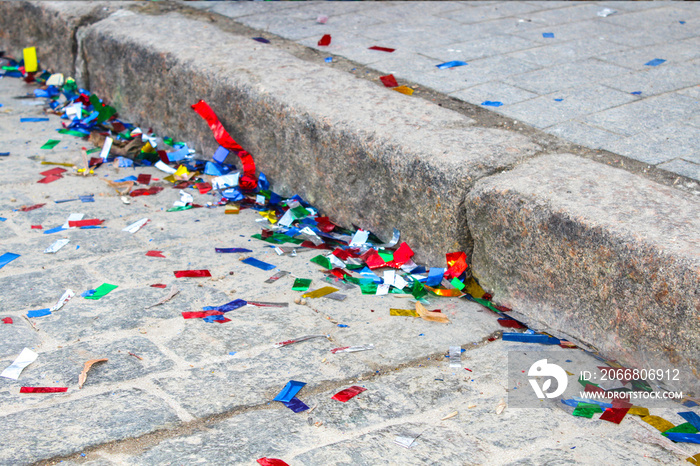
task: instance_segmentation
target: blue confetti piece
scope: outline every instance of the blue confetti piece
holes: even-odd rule
[[[132,175],[121,179],[115,180],[113,181],[120,183],[118,182],[133,181],[137,181],[137,176]]]
[[[503,105],[503,103],[499,101],[485,101],[480,105],[486,106],[499,107]]]
[[[31,318],[36,317],[40,317],[48,315],[51,315],[52,313],[49,308],[44,308],[46,309],[34,310],[28,311],[27,316]]]
[[[20,118],[20,122],[40,122],[49,121],[49,118],[43,117],[23,117],[25,118]]]
[[[276,266],[259,260],[251,257],[249,257],[242,261],[242,262],[255,267],[259,268],[263,270],[271,270],[276,268]]]
[[[169,153],[167,153],[168,160],[171,162],[176,162],[182,160],[188,156],[189,154],[189,149],[186,145],[185,147]]]
[[[290,380],[282,390],[273,400],[276,401],[286,402],[290,402],[295,396],[307,383],[291,380]]]
[[[85,195],[83,196],[79,196],[79,198],[83,203],[90,202],[94,202],[94,195]]]
[[[546,33],[542,33],[542,37],[545,38],[554,38],[554,33],[550,32],[544,32]]]
[[[253,37],[252,39],[261,43],[268,44],[271,42],[269,40],[262,37]]]
[[[682,403],[682,405],[688,407],[694,407],[699,405],[695,402],[691,400],[687,400]]]
[[[439,285],[442,281],[446,269],[444,268],[430,267],[429,274],[425,284],[429,286],[435,286]]]
[[[64,200],[56,200],[53,202],[58,203],[62,203],[76,201],[79,199],[66,199]]]
[[[345,324],[338,324],[337,326],[341,328],[348,328],[349,326]]]
[[[332,57],[328,57],[323,60],[327,63],[331,63],[333,59]]]
[[[238,353],[236,352],[229,352],[228,354],[232,356]]]
[[[559,339],[551,337],[541,334],[536,334],[520,333],[514,332],[512,333],[509,332],[505,333],[504,332],[502,337],[503,341],[509,341],[531,343],[537,343],[551,345],[557,345],[561,342]]]
[[[678,414],[682,417],[694,427],[700,431],[700,416],[697,414],[693,412],[679,412]]]
[[[202,308],[205,311],[210,311],[212,310],[224,312],[229,312],[244,306],[247,305],[247,302],[241,299],[237,299],[223,305],[217,306],[206,306]]]
[[[57,227],[50,229],[44,231],[44,234],[51,234],[66,230],[61,226],[60,226],[58,227]]]
[[[663,433],[667,438],[675,442],[692,443],[700,444],[700,434],[680,433],[675,432],[671,433]]]
[[[206,162],[204,173],[205,175],[214,176],[220,176],[224,175],[227,171],[224,166],[218,163],[212,162]]]
[[[88,290],[82,293],[81,296],[82,297],[86,298],[91,296],[97,291],[93,289],[89,290]]]
[[[559,98],[555,98],[554,101],[561,102],[565,99]]]
[[[16,259],[20,257],[20,255],[7,252],[9,253],[4,253],[0,258],[0,268],[2,268],[9,263]]]
[[[226,318],[222,315],[209,315],[211,316],[207,316],[202,319],[204,321],[210,323],[217,321],[224,321],[225,319]]]
[[[222,146],[219,146],[213,155],[213,160],[219,163],[223,163],[229,154],[229,150],[228,150]]]
[[[218,253],[250,253],[253,251],[248,249],[242,248],[215,248],[215,252]]]
[[[666,60],[665,59],[655,58],[655,59],[648,61],[650,62],[645,63],[646,66],[657,66],[666,62]]]
[[[680,20],[679,23],[683,25],[686,24],[686,21]]]
[[[2,222],[6,221],[6,218],[2,217],[0,217],[0,221]]]
[[[298,399],[299,398],[294,397],[288,402],[282,402],[287,408],[291,409],[294,413],[298,413],[309,409],[309,408],[305,403]]]
[[[0,156],[9,156],[10,154],[10,152],[2,152],[1,154],[0,152]]]
[[[437,69],[445,69],[462,66],[468,65],[469,64],[463,61],[455,60],[456,61],[451,61],[436,65]]]
[[[641,95],[642,93],[642,91],[635,91],[630,93],[633,95]]]

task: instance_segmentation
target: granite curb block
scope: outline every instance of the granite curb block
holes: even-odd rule
[[[495,299],[531,317],[534,328],[548,328],[566,332],[610,355],[637,367],[676,366],[691,378],[697,393],[700,340],[700,223],[697,203],[671,188],[656,184],[619,169],[611,168],[567,154],[545,156],[521,165],[513,170],[478,182],[466,201],[467,218],[474,236],[473,271],[483,285],[494,293]]]

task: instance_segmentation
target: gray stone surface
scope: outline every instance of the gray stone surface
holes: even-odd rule
[[[631,362],[648,352],[651,359],[667,363],[679,355],[697,354],[700,343],[697,339],[699,274],[697,201],[684,198],[672,189],[646,181],[622,171],[564,154],[543,157],[509,172],[480,182],[469,197],[466,206],[475,240],[473,259],[474,273],[485,287],[510,306],[550,326],[561,330]],[[679,363],[696,366],[697,359]],[[628,207],[620,210],[621,201]]]

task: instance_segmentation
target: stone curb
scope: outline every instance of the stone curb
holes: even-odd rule
[[[283,195],[299,194],[346,227],[359,226],[387,239],[395,227],[417,252],[417,261],[444,267],[444,252],[475,249],[473,269],[486,289],[493,290],[496,300],[511,304],[526,316],[636,363],[645,337],[650,351],[674,348],[698,352],[698,319],[697,202],[688,196],[637,176],[569,155],[541,156],[539,147],[528,138],[513,132],[478,127],[469,118],[425,101],[407,97],[322,65],[308,63],[270,46],[224,32],[214,26],[173,12],[153,17],[124,9],[106,16],[127,3],[2,3],[0,11],[12,24],[3,25],[3,42],[16,48],[31,43],[39,47],[47,65],[73,68],[91,90],[116,107],[125,118],[154,128],[158,133],[173,132],[208,155],[216,148],[209,129],[189,107],[201,98],[209,102],[233,137],[254,155],[258,167]],[[687,237],[686,249],[669,248],[662,235],[665,222],[678,238]],[[658,211],[651,222],[637,223],[633,213],[647,206]],[[635,222],[635,230],[645,238],[636,243],[615,219]],[[616,279],[610,287],[596,280],[596,270],[607,267]],[[563,203],[570,183],[580,183],[579,195]],[[630,189],[626,195],[614,195],[618,181]],[[609,320],[610,302],[615,302],[618,315]],[[566,258],[566,254],[580,255],[588,264]],[[608,203],[605,209],[595,208],[602,199]],[[36,23],[33,30],[22,27],[29,21]]]

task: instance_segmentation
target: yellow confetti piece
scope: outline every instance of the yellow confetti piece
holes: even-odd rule
[[[699,466],[700,466],[700,453],[697,454],[691,457],[687,458],[687,461],[694,465]]]
[[[167,181],[171,183],[175,183],[177,181],[172,174],[167,176],[166,176],[162,179],[166,181]]]
[[[225,210],[225,214],[239,214],[240,210],[240,207],[238,206],[226,206]]]
[[[475,298],[482,298],[486,292],[478,284],[472,276],[465,283],[466,287],[462,290]]]
[[[675,425],[668,421],[658,416],[653,415],[649,415],[640,418],[645,422],[656,428],[661,432],[664,432],[669,429],[675,427]]]
[[[636,415],[642,417],[649,416],[649,412],[648,408],[641,407],[637,406],[634,406],[629,409],[628,414],[632,415]]]
[[[409,96],[413,94],[414,90],[409,87],[402,85],[391,89],[401,93]]]
[[[263,211],[259,212],[260,215],[265,218],[273,224],[277,222],[277,219],[274,211],[270,210],[271,211]]]
[[[26,72],[36,72],[38,69],[38,62],[36,52],[36,48],[34,47],[23,48],[24,67]]]
[[[302,295],[302,298],[315,298],[322,297],[329,294],[339,291],[339,289],[333,287],[327,286],[328,287],[323,287],[319,289],[306,293]]]
[[[190,173],[184,165],[180,165],[176,171],[172,176],[173,176],[175,180],[189,180],[193,175],[194,174]]]
[[[141,152],[148,153],[152,153],[156,152],[155,148],[149,143],[151,142],[147,142],[141,149]]]
[[[565,370],[565,372],[568,374],[566,375],[573,376],[574,374],[570,372]]]
[[[44,165],[54,165],[66,167],[75,167],[75,164],[69,163],[54,162],[46,161],[42,161],[41,164]]]
[[[444,297],[460,297],[465,294],[456,289],[439,289],[435,288],[425,285],[424,287],[431,292],[436,295]]]
[[[393,316],[403,316],[418,317],[418,315],[414,310],[410,309],[390,309],[390,315]]]

